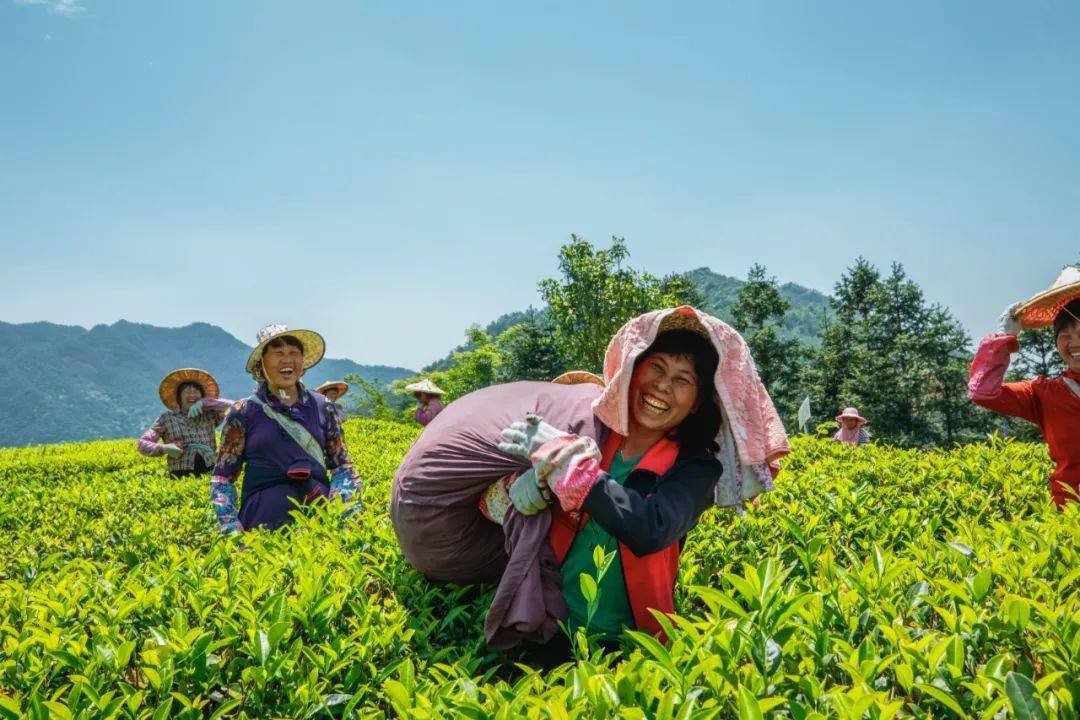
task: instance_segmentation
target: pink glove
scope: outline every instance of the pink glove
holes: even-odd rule
[[[557,437],[543,444],[531,457],[534,469],[539,483],[548,485],[557,498],[564,511],[577,512],[586,496],[603,472],[600,467],[601,453],[593,438],[568,434]]]
[[[968,394],[970,399],[975,400],[982,399],[987,400],[995,398],[1000,394],[1002,384],[1010,362],[1010,354],[1018,351],[1019,346],[1015,335],[999,332],[990,334],[983,339],[972,362],[969,373]]]

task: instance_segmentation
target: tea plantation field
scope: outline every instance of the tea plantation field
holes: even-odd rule
[[[679,608],[666,648],[647,636],[627,636],[623,653],[610,654],[588,647],[579,662],[541,673],[485,651],[480,628],[490,589],[436,589],[400,558],[386,512],[392,472],[417,432],[408,426],[356,420],[347,425],[349,447],[365,480],[366,511],[357,522],[343,522],[329,508],[305,517],[291,533],[246,533],[242,545],[217,538],[204,481],[167,479],[163,464],[138,457],[132,440],[0,451],[0,718],[305,718],[328,717],[609,718],[1080,718],[1080,507],[1057,513],[1048,503],[1049,460],[1040,446],[999,441],[934,453],[839,447],[811,438],[798,440],[775,492],[742,517],[711,510],[691,536],[682,562]]]

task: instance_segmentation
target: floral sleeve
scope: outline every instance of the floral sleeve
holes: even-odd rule
[[[217,463],[214,470],[214,475],[223,477],[233,482],[237,479],[245,461],[245,450],[246,432],[243,420],[245,405],[244,401],[239,401],[227,412],[221,434],[221,443]]]
[[[238,518],[236,488],[234,484],[244,464],[246,431],[243,422],[244,403],[242,401],[235,404],[226,416],[222,432],[222,437],[218,460],[210,485],[211,502],[222,533],[227,534],[244,530]]]
[[[330,497],[339,497],[346,505],[355,499],[354,510],[360,507],[362,481],[355,471],[345,443],[343,431],[334,411],[328,402],[324,450],[327,468],[331,474]]]

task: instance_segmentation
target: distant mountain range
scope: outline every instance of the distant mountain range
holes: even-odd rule
[[[829,310],[829,297],[820,292],[794,283],[785,283],[780,286],[780,292],[790,303],[790,308],[782,324],[781,335],[814,346],[819,344]],[[703,298],[701,309],[727,322],[732,323],[732,309],[737,302],[739,294],[746,282],[741,279],[717,273],[705,267],[683,273],[694,285]],[[513,311],[502,315],[483,328],[492,338],[513,326],[529,319],[531,312],[542,318],[545,308],[533,311]],[[462,344],[443,357],[424,368],[425,372],[442,370],[452,365],[452,356],[454,352],[472,349],[470,345]]]
[[[10,324],[0,322],[0,345],[9,355],[8,371],[0,374],[0,446],[73,441],[139,435],[164,409],[157,395],[158,383],[167,372],[180,367],[199,367],[211,372],[220,383],[222,395],[230,399],[248,396],[255,385],[243,367],[252,348],[218,327],[201,322],[178,328],[167,328],[121,321],[111,325],[99,325],[90,329],[46,323]],[[361,365],[347,359],[325,359],[305,375],[305,383],[311,387],[355,373],[380,385],[415,375],[415,371],[397,367]]]

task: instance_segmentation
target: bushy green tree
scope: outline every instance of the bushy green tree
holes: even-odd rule
[[[358,375],[349,375],[344,379],[351,387],[358,399],[354,412],[357,416],[366,417],[382,420],[401,420],[403,411],[406,405],[404,398],[388,394],[377,384]]]
[[[862,257],[838,281],[832,301],[833,319],[826,330],[821,346],[805,374],[808,385],[813,389],[814,405],[828,412],[853,404],[872,420],[874,433],[881,439],[901,445],[920,446],[947,444],[974,438],[988,429],[987,420],[966,401],[967,365],[971,357],[971,343],[959,322],[944,307],[927,303],[921,289],[897,263],[885,277]]]
[[[1032,379],[1040,375],[1048,377],[1059,375],[1065,370],[1053,336],[1052,328],[1048,327],[1034,330],[1024,330],[1017,336],[1020,350],[1013,364],[1009,380]]]
[[[499,382],[510,382],[524,380],[548,381],[562,373],[564,369],[564,362],[556,341],[554,325],[545,317],[537,313],[530,313],[528,319],[507,329],[496,338],[496,343],[503,354],[503,359],[496,376]]]
[[[610,248],[599,248],[573,234],[570,241],[559,250],[559,268],[561,277],[542,280],[539,284],[540,293],[549,306],[559,350],[568,368],[601,371],[607,344],[621,325],[635,316],[654,309],[692,303],[699,297],[686,277],[674,275],[664,278],[625,267],[630,254],[623,239],[613,236]]]
[[[782,296],[775,277],[768,276],[765,267],[755,263],[751,268],[732,311],[735,328],[742,334],[749,346],[759,374],[779,411],[793,421],[799,402],[799,388],[801,361],[803,350],[798,340],[781,338],[780,329],[791,304]]]
[[[451,401],[476,390],[496,383],[505,358],[504,352],[480,327],[472,326],[466,332],[467,343],[472,349],[453,353],[452,364],[447,369],[429,373],[425,375],[446,392],[443,400]],[[402,387],[420,377],[401,382]]]

